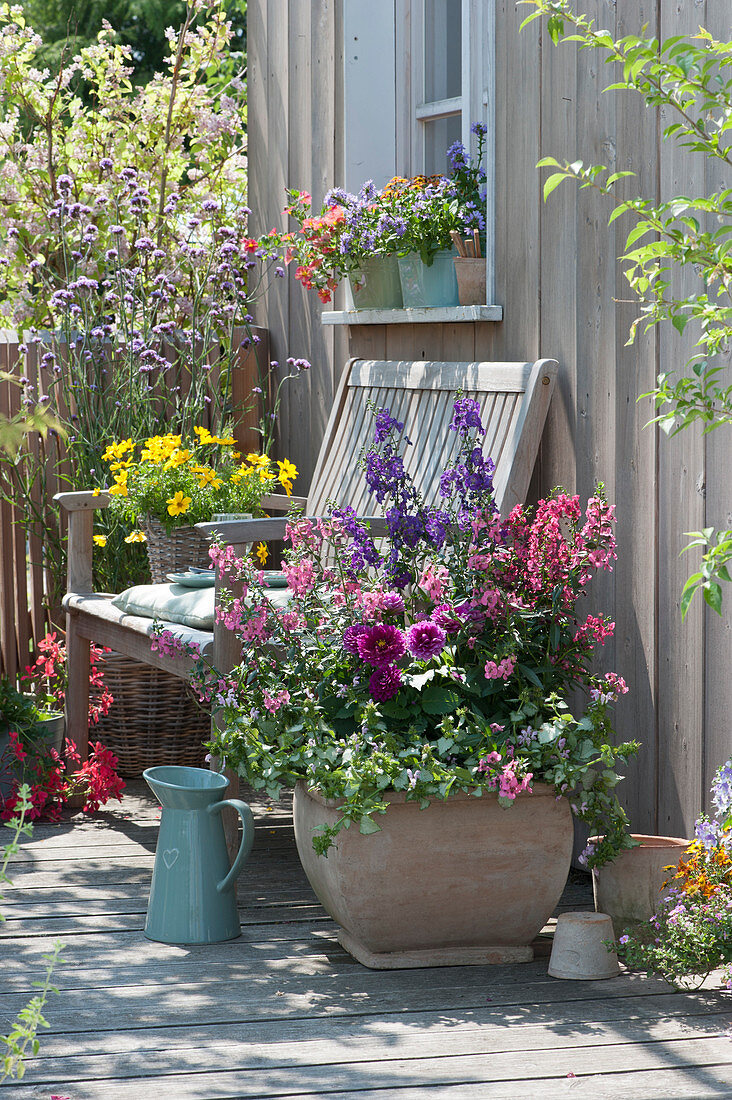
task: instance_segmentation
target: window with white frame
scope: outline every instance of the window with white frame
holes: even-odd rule
[[[494,0],[343,0],[344,70],[344,187],[356,192],[368,178],[380,186],[394,176],[444,173],[449,169],[445,151],[459,139],[468,150],[475,149],[470,125],[479,121],[487,125],[486,205],[488,301],[492,301],[493,223],[493,147]]]

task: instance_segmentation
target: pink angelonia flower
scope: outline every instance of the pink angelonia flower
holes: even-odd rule
[[[274,714],[282,706],[290,702],[290,693],[285,689],[280,690],[276,695],[272,695],[266,688],[263,693],[264,704],[266,709]]]
[[[442,565],[434,566],[430,564],[424,570],[418,582],[419,587],[425,591],[430,597],[434,601],[440,600],[449,580],[449,572],[446,567]]]
[[[501,678],[508,681],[514,670],[515,664],[515,658],[511,657],[505,657],[498,663],[489,659],[486,663],[484,671],[486,679],[497,679]]]
[[[295,566],[283,562],[282,569],[287,580],[288,587],[297,595],[304,595],[313,590],[316,579],[314,563],[309,559],[303,559]]]

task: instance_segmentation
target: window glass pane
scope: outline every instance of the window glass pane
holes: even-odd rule
[[[432,102],[460,96],[462,92],[462,0],[424,0],[425,72],[424,102]]]
[[[446,151],[454,142],[461,140],[461,115],[457,114],[424,123],[424,171],[426,175],[439,174],[447,174],[450,167],[447,160]]]

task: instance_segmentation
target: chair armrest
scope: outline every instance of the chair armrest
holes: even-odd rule
[[[227,545],[239,545],[250,542],[284,539],[287,525],[293,522],[291,518],[280,517],[276,518],[257,518],[249,520],[234,520],[199,523],[194,526],[208,538],[218,534]],[[385,517],[369,516],[357,517],[369,527],[371,534],[377,537],[383,537],[387,532]],[[319,517],[302,517],[315,521]]]
[[[107,508],[111,501],[110,495],[103,491],[96,492],[92,491],[71,491],[56,493],[53,498],[67,512],[73,512],[83,510],[94,510]]]

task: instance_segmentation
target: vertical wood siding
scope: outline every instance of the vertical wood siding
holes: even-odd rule
[[[518,35],[526,11],[511,0],[496,0],[496,300],[505,308],[502,324],[360,326],[324,335],[318,301],[291,279],[276,286],[258,319],[271,330],[275,358],[304,354],[314,361],[308,387],[292,388],[285,399],[282,448],[304,470],[299,492],[304,492],[318,449],[335,380],[349,353],[370,358],[528,360],[544,355],[559,359],[560,373],[535,475],[536,493],[559,484],[586,497],[599,479],[618,508],[619,557],[613,574],[601,579],[592,601],[616,620],[615,638],[602,653],[602,663],[623,673],[632,688],[616,712],[619,736],[639,739],[644,746],[621,791],[637,830],[687,834],[706,797],[713,771],[732,752],[732,593],[727,593],[722,620],[697,603],[682,626],[679,613],[680,591],[695,559],[679,556],[687,532],[708,525],[732,527],[732,434],[723,429],[705,439],[689,431],[670,441],[646,423],[653,412],[648,401],[636,403],[660,371],[680,366],[691,356],[691,345],[670,328],[639,335],[633,347],[624,346],[635,311],[617,257],[624,244],[624,219],[607,226],[611,203],[565,183],[543,205],[537,159],[549,154],[635,171],[637,178],[623,182],[620,196],[698,193],[723,186],[718,166],[705,164],[659,140],[664,121],[631,94],[601,92],[614,77],[597,53],[568,44],[555,49],[538,20]],[[251,201],[257,229],[280,223],[284,183],[309,189],[318,205],[328,187],[341,182],[339,5],[333,0],[298,1],[288,0],[249,0]],[[706,27],[719,38],[729,38],[729,0],[586,0],[577,5],[616,35],[635,33],[644,25],[665,37]]]

